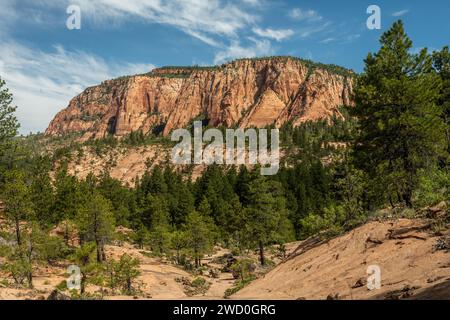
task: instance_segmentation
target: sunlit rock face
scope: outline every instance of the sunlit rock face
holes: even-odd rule
[[[89,88],[71,100],[68,107],[57,114],[46,130],[46,135],[62,135],[75,132],[83,132],[83,139],[102,138],[109,134],[122,136],[131,132],[141,130],[145,133],[153,132],[168,135],[175,129],[185,127],[194,120],[201,117],[214,126],[223,125],[227,127],[264,127],[268,125],[280,126],[289,121],[295,125],[308,120],[326,119],[337,113],[339,106],[352,104],[351,97],[353,82],[353,73],[342,68],[315,64],[291,57],[278,57],[274,58],[252,59],[239,60],[216,67],[169,67],[156,69],[149,73],[106,81],[97,86]]]

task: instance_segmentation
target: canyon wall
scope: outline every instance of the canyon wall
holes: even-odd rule
[[[109,134],[120,136],[139,130],[167,135],[174,129],[185,127],[195,119],[203,119],[213,126],[223,125],[227,127],[263,127],[269,125],[280,126],[288,121],[296,125],[304,121],[328,118],[337,112],[340,105],[352,105],[351,98],[354,73],[341,67],[317,64],[291,57],[277,57],[275,58],[247,59],[239,60],[215,67],[167,67],[156,69],[149,73],[106,81],[97,86],[89,88],[71,100],[68,107],[57,114],[46,130],[46,135],[62,135],[81,131],[85,139],[104,137]]]

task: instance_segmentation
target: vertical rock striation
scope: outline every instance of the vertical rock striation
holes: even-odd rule
[[[276,57],[256,59],[242,59],[216,67],[168,67],[156,69],[149,73],[106,81],[100,85],[89,88],[71,100],[68,107],[57,114],[46,130],[46,135],[62,135],[74,132],[84,132],[84,139],[104,137],[109,134],[122,136],[133,131],[141,130],[145,133],[153,132],[168,135],[174,129],[185,127],[194,119],[201,117],[207,120],[213,126],[223,125],[227,127],[263,127],[269,125],[280,126],[289,121],[296,125],[304,121],[328,118],[337,112],[337,108],[342,105],[352,105],[351,96],[353,81],[353,73],[340,67],[315,64],[311,62],[289,57]]]

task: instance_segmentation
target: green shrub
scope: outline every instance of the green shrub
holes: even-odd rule
[[[201,277],[199,277],[195,278],[191,283],[191,286],[194,287],[201,287],[205,285],[206,284],[206,280],[205,279]]]
[[[60,291],[64,291],[67,290],[67,281],[65,280],[61,281],[56,287],[56,289]]]
[[[234,278],[237,279],[241,279],[241,281],[243,281],[252,276],[252,272],[253,273],[255,269],[255,265],[252,259],[241,259],[236,262],[232,264],[230,268]]]
[[[241,280],[237,281],[233,287],[226,290],[224,294],[224,298],[228,298],[232,295],[236,293],[252,282],[252,281],[256,279],[255,275],[250,277],[244,280]]]
[[[301,226],[304,233],[304,237],[315,235],[325,230],[327,236],[331,236],[336,235],[340,233],[344,230],[343,226],[346,221],[346,216],[344,208],[341,206],[333,206],[324,209],[322,214],[313,214],[311,213],[306,217],[300,221]]]
[[[442,201],[447,201],[450,197],[450,173],[446,172],[442,170],[433,170],[429,171],[421,171],[419,178],[419,186],[415,193],[415,206],[420,208],[434,205]]]

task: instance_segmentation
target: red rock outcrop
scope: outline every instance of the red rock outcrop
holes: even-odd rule
[[[46,135],[60,135],[75,132],[84,132],[84,138],[100,138],[110,134],[122,136],[132,131],[161,132],[166,136],[174,129],[185,127],[194,119],[201,117],[206,118],[210,125],[238,126],[243,127],[262,127],[273,124],[279,126],[288,121],[296,125],[303,121],[327,118],[336,113],[339,106],[351,104],[351,96],[353,81],[353,73],[340,67],[320,65],[290,57],[247,59],[239,60],[216,67],[170,67],[155,69],[151,73],[105,81],[101,85],[89,88],[71,101],[68,107],[57,114],[46,130]]]

